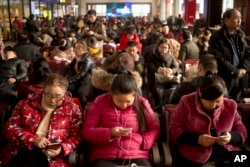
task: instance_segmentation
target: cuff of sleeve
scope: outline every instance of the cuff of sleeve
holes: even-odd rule
[[[231,138],[230,143],[233,144],[242,144],[242,138],[240,134],[234,131],[230,131],[232,132],[228,132],[231,134]]]

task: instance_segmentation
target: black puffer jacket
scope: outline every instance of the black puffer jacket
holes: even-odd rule
[[[12,58],[14,59],[2,60],[0,62],[0,78],[16,78],[17,82],[21,81],[25,79],[27,75],[27,66],[24,60],[17,58]]]
[[[75,68],[75,64],[77,63],[76,57],[66,68],[67,76],[69,80],[70,85],[71,84],[79,82],[82,84],[85,84],[91,82],[91,75],[92,71],[95,67],[95,64],[90,56],[90,54],[89,53],[85,53],[80,59],[78,65],[78,70],[79,72],[77,73],[74,68]]]

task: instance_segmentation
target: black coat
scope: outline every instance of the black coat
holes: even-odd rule
[[[67,77],[68,77],[70,85],[71,84],[79,83],[83,84],[90,83],[91,81],[91,75],[92,71],[95,67],[96,66],[89,54],[90,53],[85,53],[80,59],[78,63],[78,67],[79,73],[76,73],[75,68],[74,70],[75,65],[77,62],[76,58],[74,59],[73,60],[66,68]]]
[[[212,35],[210,39],[209,46],[209,52],[213,54],[216,58],[218,63],[218,75],[219,75],[225,80],[230,80],[233,78],[237,78],[239,71],[242,67],[244,70],[245,68],[248,73],[250,69],[250,50],[244,37],[244,33],[242,31],[238,30],[237,29],[236,36],[237,42],[236,46],[238,51],[239,59],[239,66],[237,67],[236,68],[233,64],[233,58],[234,54],[232,46],[229,41],[228,36],[229,35],[226,29],[223,27]]]
[[[0,60],[0,78],[14,78],[18,81],[17,82],[21,81],[25,79],[27,75],[27,66],[24,60],[18,58],[14,58],[12,59],[4,60]]]

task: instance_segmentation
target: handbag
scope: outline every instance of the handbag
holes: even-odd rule
[[[155,73],[155,79],[156,83],[166,84],[167,83],[174,83],[179,84],[181,81],[181,74],[173,75],[168,75],[161,73]]]

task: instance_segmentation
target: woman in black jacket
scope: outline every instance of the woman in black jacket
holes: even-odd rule
[[[69,90],[72,94],[74,96],[79,98],[81,102],[81,103],[83,110],[87,102],[87,96],[89,92],[91,85],[91,77],[92,71],[95,67],[95,63],[94,62],[91,58],[91,56],[87,49],[87,45],[85,41],[78,41],[75,45],[75,54],[76,56],[72,61],[66,68],[67,76],[69,80]]]
[[[148,82],[149,88],[153,95],[155,100],[155,104],[158,105],[162,98],[163,94],[163,93],[166,89],[170,89],[173,85],[177,85],[176,84],[175,82],[162,83],[158,82],[155,78],[156,73],[168,76],[176,76],[178,75],[179,65],[175,58],[171,53],[169,49],[168,41],[164,38],[165,39],[160,40],[157,45],[154,52],[150,55],[148,57],[146,61],[147,61],[148,75]]]

